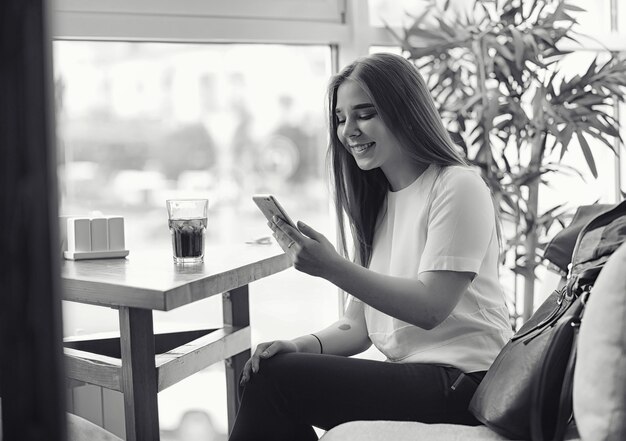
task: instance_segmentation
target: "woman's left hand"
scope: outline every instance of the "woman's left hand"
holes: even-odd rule
[[[330,270],[336,267],[336,261],[342,257],[336,252],[334,247],[326,237],[301,221],[297,222],[298,231],[279,217],[275,216],[268,224],[273,231],[273,235],[281,247],[291,259],[296,269],[311,275],[327,278]]]

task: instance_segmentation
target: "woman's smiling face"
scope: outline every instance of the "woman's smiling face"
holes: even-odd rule
[[[400,165],[406,160],[406,155],[402,150],[398,141],[383,122],[367,93],[353,80],[347,79],[337,88],[335,113],[337,118],[337,136],[343,145],[355,159],[358,167],[365,171],[380,167],[387,176],[395,166]]]

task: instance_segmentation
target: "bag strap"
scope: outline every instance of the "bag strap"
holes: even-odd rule
[[[573,418],[573,386],[574,372],[577,355],[577,345],[578,333],[580,325],[580,321],[570,322],[574,329],[571,353],[566,368],[562,388],[559,401],[559,406],[553,439],[555,441],[560,441],[564,440],[567,427],[570,422]]]
[[[586,296],[577,299],[571,306],[573,307],[572,314],[563,321],[554,325],[553,335],[549,336],[550,341],[544,349],[541,357],[537,360],[540,366],[531,385],[530,434],[532,441],[550,441],[554,440],[563,441],[558,436],[564,435],[572,413],[572,385],[576,354],[577,333],[586,302]]]

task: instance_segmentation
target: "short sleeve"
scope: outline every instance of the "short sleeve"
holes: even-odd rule
[[[350,294],[347,294],[346,304],[348,304],[350,302],[360,303],[364,303],[363,301],[354,296]]]
[[[441,270],[478,273],[490,243],[494,235],[495,226],[494,209],[489,189],[476,171],[459,167],[449,167],[444,170],[435,183],[432,190],[428,216],[427,237],[418,272]]]

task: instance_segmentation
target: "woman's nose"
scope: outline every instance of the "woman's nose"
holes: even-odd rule
[[[347,118],[343,128],[343,132],[342,133],[345,138],[348,138],[356,136],[361,133],[355,121],[351,118]]]

